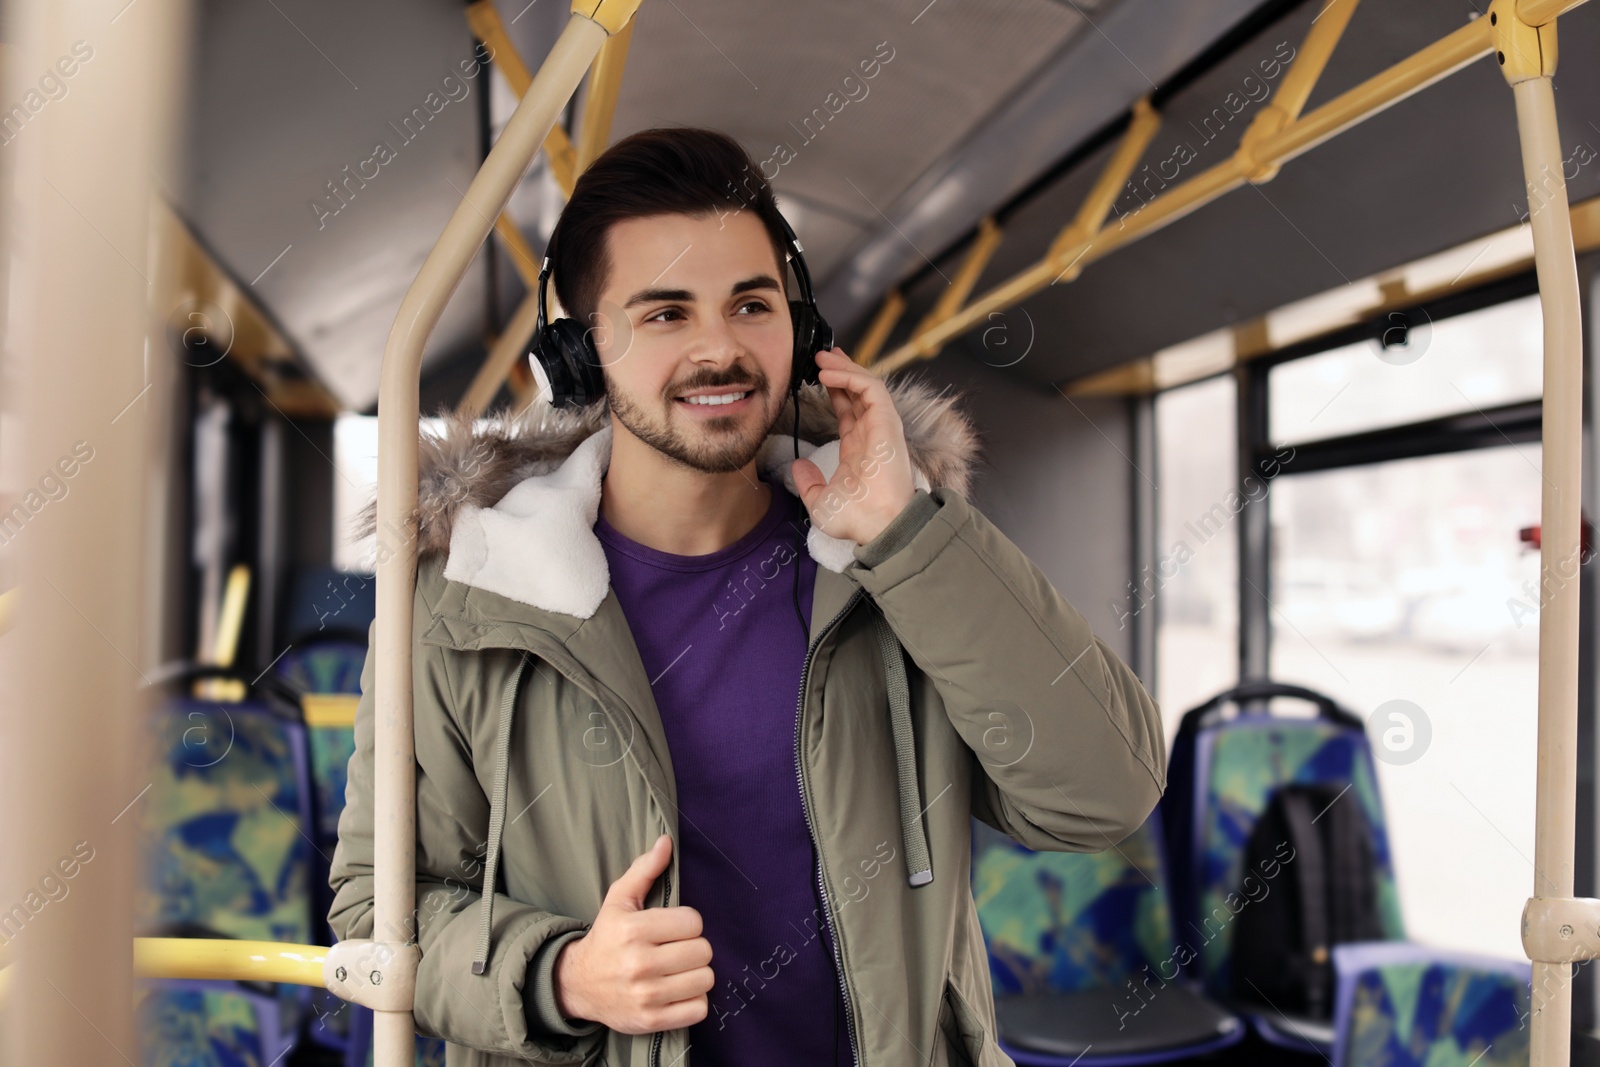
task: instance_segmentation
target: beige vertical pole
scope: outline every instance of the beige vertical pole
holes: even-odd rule
[[[1535,896],[1571,897],[1574,885],[1579,587],[1577,577],[1580,537],[1582,394],[1580,297],[1550,77],[1540,77],[1514,85],[1524,167],[1532,196],[1547,198],[1531,210],[1544,329],[1543,476],[1541,519],[1541,586],[1545,590],[1540,619]],[[1534,962],[1533,1061],[1536,1067],[1566,1067],[1570,1057],[1570,964]]]
[[[1509,0],[1501,0],[1490,7],[1497,59],[1514,93],[1533,237],[1543,323],[1543,393],[1540,621],[1534,898],[1569,901],[1574,891],[1580,532],[1582,429],[1582,350],[1580,294],[1551,78],[1556,64],[1555,23],[1536,28],[1521,21]],[[1571,1047],[1571,963],[1533,957],[1531,1060],[1533,1067],[1568,1067]]]
[[[375,686],[375,940],[393,943],[397,951],[415,936],[415,780],[412,683],[412,618],[416,554],[414,509],[417,501],[419,376],[424,347],[463,275],[609,34],[626,26],[640,0],[575,0],[571,19],[466,192],[404,298],[386,346],[380,381],[379,416],[377,607]],[[374,1047],[376,1067],[408,1067],[413,1061],[414,1021],[410,1010],[375,1012]]]
[[[134,763],[142,674],[149,671],[140,629],[152,590],[146,568],[152,441],[161,436],[170,356],[158,332],[148,351],[151,201],[155,177],[170,180],[170,135],[189,49],[187,0],[103,0],[66,5],[54,0],[20,0],[10,8],[13,24],[3,99],[10,125],[0,155],[13,195],[3,202],[9,274],[5,328],[6,379],[21,395],[5,395],[4,490],[22,495],[3,539],[20,582],[16,626],[0,640],[4,671],[4,860],[5,937],[16,960],[0,1061],[33,1065],[139,1062],[133,1014],[131,886],[134,882],[136,806],[143,786]],[[48,97],[39,91],[46,74],[67,93]]]

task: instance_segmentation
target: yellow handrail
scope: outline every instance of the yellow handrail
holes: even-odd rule
[[[134,938],[134,970],[143,977],[246,981],[293,984],[324,987],[323,966],[329,949],[323,946],[223,939],[157,938]]]
[[[869,367],[875,361],[883,345],[906,308],[906,302],[899,289],[893,289],[887,294],[866,333],[855,346],[853,358],[860,366]]]
[[[305,724],[310,727],[353,727],[360,697],[354,694],[322,694],[308,693],[301,696],[301,706]]]
[[[224,939],[157,938],[135,937],[133,941],[134,973],[145,978],[260,982],[296,984],[326,988],[322,970],[329,950],[323,946]],[[17,963],[8,963],[0,967],[0,1007],[4,1007],[17,970]]]
[[[1070,274],[1243,185],[1254,176],[1260,176],[1445,77],[1493,50],[1491,20],[1481,17],[1270,134],[1251,140],[1244,150],[1159,195],[1111,226],[1070,247],[1053,247],[1048,255],[985,293],[957,313],[920,331],[870,365],[875,375],[886,376],[934,352],[982,322],[993,312],[1004,311],[1062,279],[1063,271],[1072,267]],[[1528,22],[1546,22],[1586,0],[1520,0],[1517,10]],[[1325,35],[1331,48],[1332,31]]]
[[[1587,1],[1585,0],[1520,0],[1516,5],[1516,12],[1521,21],[1533,26],[1544,25],[1563,13],[1569,11]]]

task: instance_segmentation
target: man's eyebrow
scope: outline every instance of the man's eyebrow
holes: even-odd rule
[[[737,295],[747,291],[765,289],[782,292],[782,287],[776,279],[769,275],[761,274],[744,280],[735,284],[731,290],[731,295]]]
[[[625,310],[641,305],[660,301],[691,302],[696,298],[691,291],[682,289],[648,288],[635,293],[623,306]],[[773,276],[765,274],[761,274],[739,281],[732,286],[730,295],[735,295],[754,290],[770,290],[781,293],[783,288]]]
[[[636,293],[623,305],[625,309],[631,308],[644,304],[661,301],[693,302],[694,294],[688,290],[678,289],[648,288]]]

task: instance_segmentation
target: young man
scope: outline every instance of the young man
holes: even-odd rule
[[[1020,551],[966,501],[974,434],[950,401],[916,385],[887,385],[837,350],[817,354],[821,386],[801,389],[800,460],[794,462],[788,389],[794,358],[783,228],[771,191],[738,144],[714,131],[664,128],[623,139],[584,172],[550,242],[560,305],[593,329],[608,401],[473,435],[468,425],[424,446],[415,655],[419,1027],[461,1046],[452,1064],[764,1065],[1010,1063],[997,1047],[986,954],[968,882],[972,815],[1034,849],[1103,850],[1141,824],[1164,788],[1165,752],[1157,710],[1137,680]],[[329,918],[339,936],[404,939],[409,932],[373,931],[371,673],[366,677],[331,883],[338,893]]]

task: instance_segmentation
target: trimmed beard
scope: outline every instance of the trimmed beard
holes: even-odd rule
[[[616,390],[609,375],[604,382],[609,411],[630,433],[660,453],[688,468],[709,474],[727,473],[740,470],[756,457],[782,413],[781,405],[768,419],[760,431],[749,438],[729,438],[728,429],[735,424],[733,416],[709,419],[703,427],[692,424],[690,431],[694,439],[672,427],[670,416],[677,391],[725,385],[751,391],[753,400],[765,405],[769,392],[769,380],[758,366],[752,374],[720,375],[696,375],[687,381],[670,386],[662,395],[668,418],[654,422],[647,416],[643,408]]]

